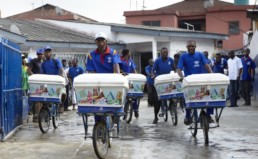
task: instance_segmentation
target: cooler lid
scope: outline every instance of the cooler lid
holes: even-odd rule
[[[182,85],[182,87],[190,86],[201,85],[216,85],[225,84],[229,84],[229,80],[228,76],[225,75],[220,73],[207,73],[205,74],[196,74],[190,75],[184,78]]]
[[[29,75],[28,82],[29,83],[40,83],[55,84],[61,84],[65,85],[65,78],[61,77],[63,76],[58,75],[54,75],[38,74],[34,74],[30,76]]]
[[[81,87],[94,86],[92,87],[99,86],[109,86],[114,87],[118,86],[119,87],[123,87],[128,89],[128,81],[125,76],[124,76],[120,74],[104,73],[90,73],[88,74],[82,74],[74,78],[74,83],[73,83],[75,87]]]
[[[154,83],[155,81],[155,85],[159,83],[160,83],[175,82],[180,80],[180,77],[177,73],[173,72],[168,73],[170,74],[166,74],[160,75],[156,77]]]
[[[145,76],[141,74],[131,73],[132,74],[129,74],[125,77],[129,80],[138,81],[146,82],[146,76]]]

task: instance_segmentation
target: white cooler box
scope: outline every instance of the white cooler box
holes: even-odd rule
[[[181,87],[182,82],[178,81],[180,80],[180,76],[176,73],[172,72],[170,74],[166,74],[157,76],[155,79],[154,83],[158,96],[159,99],[168,99],[172,98],[183,97],[183,93],[182,86]]]
[[[111,111],[115,111],[114,107],[115,108],[122,108],[125,102],[125,98],[128,90],[128,83],[127,79],[123,75],[117,74],[106,74],[102,73],[104,74],[83,74],[76,77],[75,76],[74,82],[74,86],[76,93],[78,108],[78,112],[85,113],[94,113]]]
[[[218,73],[214,73],[210,74],[209,73],[207,74],[196,74],[185,77],[182,84],[183,88],[186,105],[186,108],[193,107],[201,108],[204,107],[222,107],[226,106],[227,88],[229,83],[229,79],[226,75]]]
[[[143,97],[144,94],[143,93],[146,81],[146,77],[144,75],[140,74],[130,74],[126,76],[126,77],[129,82],[129,90],[127,94],[127,96],[135,98],[135,97],[138,98]]]
[[[28,81],[29,85],[30,89],[29,88],[30,95],[29,100],[32,101],[39,101],[56,102],[60,103],[62,94],[65,94],[65,79],[62,77],[58,75],[51,75],[39,74],[35,74],[30,76],[29,77]]]

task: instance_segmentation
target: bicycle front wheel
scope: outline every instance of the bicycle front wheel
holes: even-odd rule
[[[171,101],[169,105],[171,118],[172,120],[173,125],[175,125],[176,126],[178,122],[177,109],[177,104],[176,106],[177,103]]]
[[[50,112],[48,106],[44,105],[43,106],[40,111],[39,114],[38,119],[39,127],[42,133],[47,133],[49,129],[50,123]]]
[[[205,143],[207,146],[209,143],[209,138],[208,134],[209,128],[209,124],[208,119],[205,112],[203,110],[200,115],[200,119],[202,126],[203,132]]]
[[[163,100],[163,114],[164,112],[163,117],[165,122],[167,122],[168,118],[168,107],[166,101],[167,103],[166,99],[164,102]]]
[[[193,137],[196,137],[198,128],[198,118],[197,109],[193,109],[192,111],[191,109],[191,115],[192,123],[190,127],[191,132]]]
[[[58,111],[59,107],[57,104],[52,108],[52,120],[53,126],[55,129],[59,127],[58,126],[60,121],[60,112]]]
[[[125,112],[124,121],[125,119],[128,124],[129,124],[132,118],[133,112],[133,105],[132,101],[127,101],[125,105],[124,112]]]
[[[103,121],[99,121],[95,123],[93,130],[93,145],[95,153],[99,159],[104,159],[108,153],[109,143],[109,139],[108,131],[106,125],[107,124]]]

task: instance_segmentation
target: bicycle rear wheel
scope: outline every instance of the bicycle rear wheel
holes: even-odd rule
[[[208,119],[205,112],[203,110],[200,115],[201,125],[202,123],[203,132],[205,143],[207,146],[209,143],[209,138],[208,134],[209,128],[209,124]]]
[[[43,106],[40,111],[39,114],[38,119],[39,127],[42,133],[47,133],[49,129],[50,123],[50,113],[49,109],[47,105],[43,105]]]
[[[130,100],[126,102],[124,110],[125,113],[124,120],[126,120],[127,123],[131,123],[130,122],[132,118],[133,112],[133,105],[132,100],[131,102]]]
[[[95,123],[93,130],[93,145],[95,153],[99,159],[104,159],[108,153],[109,143],[109,139],[108,131],[106,125],[107,124],[103,121],[99,121]]]
[[[55,129],[59,127],[58,126],[60,121],[60,112],[58,111],[59,107],[58,104],[54,104],[56,105],[53,105],[52,112],[52,120],[53,126]]]
[[[175,125],[176,126],[178,122],[177,109],[177,104],[176,106],[177,103],[170,101],[169,105],[170,113],[173,125]]]

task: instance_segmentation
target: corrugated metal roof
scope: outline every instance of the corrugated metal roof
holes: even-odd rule
[[[204,6],[204,0],[185,0],[181,2],[180,2],[170,5],[156,9],[157,10],[172,10],[177,11],[180,13],[178,14],[185,13],[201,13],[199,12],[204,13],[206,12],[206,8]],[[218,0],[214,0],[213,5],[213,7],[231,6],[233,6],[233,3],[226,2]]]
[[[215,38],[213,39],[225,39],[229,36],[225,34],[213,33],[209,33],[207,32],[190,30],[178,28],[168,27],[163,27],[147,26],[143,25],[125,24],[108,23],[98,22],[75,22],[78,23],[83,23],[99,25],[107,25],[111,26],[111,31],[123,32],[132,33],[143,34],[148,35],[159,36],[163,35],[161,36],[173,36],[173,35],[185,37],[186,35],[187,34],[192,36],[190,36],[191,38],[194,34],[194,37],[198,37],[198,35],[205,35],[203,36],[199,36],[201,39],[202,37],[206,38],[210,37],[211,39],[214,35]],[[164,34],[161,33],[161,32],[166,33]]]
[[[48,24],[42,22],[36,21],[21,20],[9,19],[0,19],[0,27],[6,31],[10,31],[10,26],[13,24],[17,26],[21,33],[21,35],[26,37],[27,41],[48,42],[52,42],[73,43],[80,43],[95,44],[95,41],[93,37],[73,31],[72,31],[62,28],[56,26],[52,26]]]

